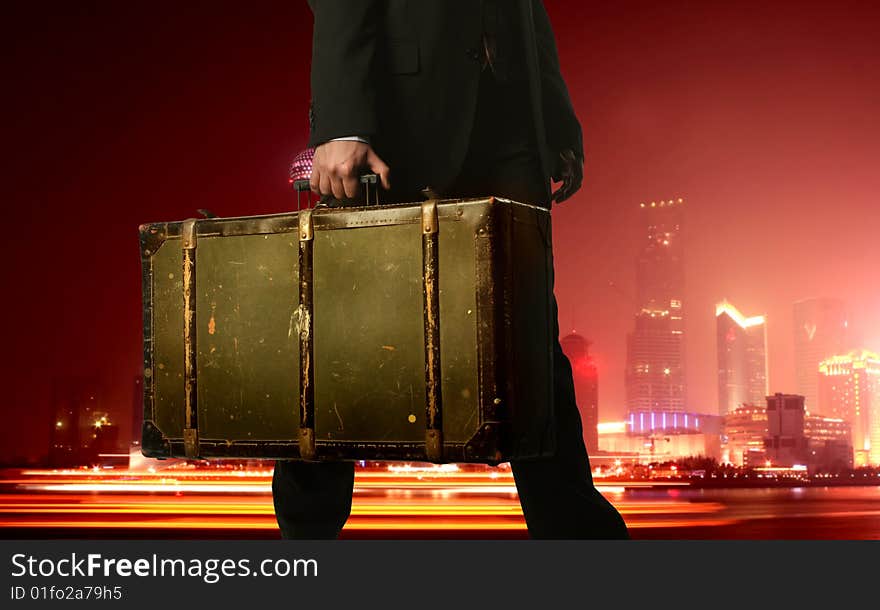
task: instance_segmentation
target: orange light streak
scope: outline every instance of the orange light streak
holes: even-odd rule
[[[237,532],[278,530],[271,498],[271,470],[245,471],[202,469],[170,469],[154,472],[99,470],[32,470],[12,472],[9,478],[0,480],[0,527],[51,530],[71,530],[130,529],[134,531],[232,530]],[[528,536],[511,471],[500,468],[486,471],[411,467],[391,470],[359,469],[356,475],[351,516],[344,529],[351,531],[380,532],[454,532],[518,532]],[[631,528],[705,526],[732,523],[719,514],[725,508],[719,503],[667,500],[635,501],[626,497],[627,487],[684,485],[680,482],[597,482],[597,488],[614,503]]]

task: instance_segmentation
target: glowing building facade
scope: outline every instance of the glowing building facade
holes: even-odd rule
[[[632,421],[633,413],[629,420],[617,422],[604,422],[599,425],[599,446],[607,461],[609,456],[643,464],[654,462],[671,461],[689,457],[711,457],[716,459],[720,458],[720,438],[718,417],[699,414],[688,414],[688,428],[650,429],[648,423],[645,430],[639,432],[639,423]],[[680,412],[666,413],[669,418],[675,417],[683,424],[685,414]],[[643,417],[647,415],[650,422],[650,414],[638,413]],[[654,413],[655,421],[658,415],[663,415]],[[599,461],[591,459],[591,463]]]
[[[744,405],[758,406],[763,404],[768,392],[766,333],[766,320],[764,316],[745,317],[731,304],[726,301],[716,305],[716,324],[718,371],[719,414],[724,415]]]
[[[723,416],[724,424],[722,447],[722,462],[732,464],[736,466],[749,466],[760,465],[765,459],[765,439],[768,433],[767,410],[765,406],[756,406],[748,405],[731,409]]]
[[[634,330],[629,334],[627,344],[626,386],[627,406],[629,411],[684,411],[686,403],[683,303],[684,279],[681,227],[684,200],[676,199],[641,204],[645,225],[645,241],[637,260],[637,309]]]
[[[819,406],[823,415],[844,420],[851,424],[855,466],[872,465],[880,465],[880,355],[864,350],[828,358],[822,361],[819,366]]]
[[[797,393],[805,397],[805,407],[810,413],[832,416],[832,413],[823,412],[818,396],[819,372],[819,364],[824,360],[833,356],[847,353],[853,347],[849,334],[847,304],[844,300],[829,298],[815,298],[798,301],[794,304],[793,309],[796,386]]]

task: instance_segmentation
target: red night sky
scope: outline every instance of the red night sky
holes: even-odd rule
[[[583,190],[553,211],[557,289],[563,333],[573,329],[592,340],[600,369],[600,419],[615,419],[623,415],[625,338],[631,327],[638,232],[638,202],[681,197],[686,201],[687,358],[690,410],[716,411],[714,303],[726,297],[748,315],[769,315],[770,391],[793,391],[791,304],[811,295],[847,298],[865,347],[880,351],[880,293],[875,258],[880,227],[880,120],[880,6],[869,2],[595,2],[548,0],[564,73],[586,136],[586,180]],[[311,13],[302,2],[21,2],[4,4],[3,33],[4,202],[4,395],[0,459],[47,451],[52,384],[76,375],[98,375],[106,405],[123,415],[130,407],[141,358],[141,295],[137,227],[142,222],[183,220],[205,207],[224,217],[291,210],[294,200],[286,181],[287,163],[306,143]]]

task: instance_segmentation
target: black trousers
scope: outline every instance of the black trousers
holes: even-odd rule
[[[625,523],[618,511],[595,488],[583,439],[582,424],[576,401],[571,366],[559,343],[558,313],[555,297],[552,301],[554,328],[554,403],[557,432],[557,452],[552,458],[510,462],[530,538],[540,539],[625,539],[629,536]],[[516,83],[498,83],[488,74],[483,78],[470,149],[459,178],[440,194],[444,197],[479,197],[491,194],[525,202],[549,205],[549,186],[543,178],[524,92]],[[284,539],[330,539],[338,536],[350,514],[355,466],[350,462],[278,461],[274,467],[273,494],[276,517]],[[419,201],[405,193],[390,196],[385,200]]]

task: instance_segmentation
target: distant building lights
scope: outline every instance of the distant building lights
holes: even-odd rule
[[[624,421],[620,421],[618,422],[599,422],[597,425],[598,434],[622,434],[626,432],[628,422]]]

